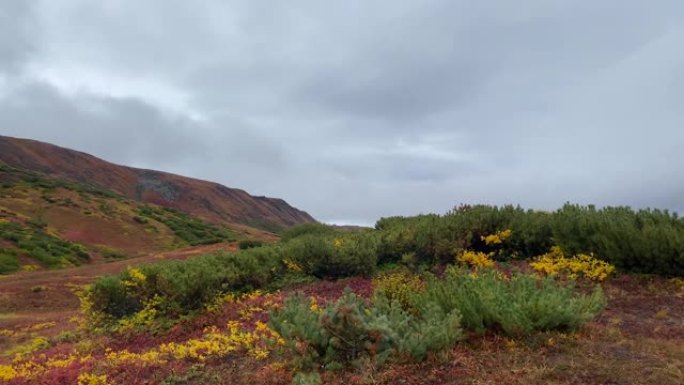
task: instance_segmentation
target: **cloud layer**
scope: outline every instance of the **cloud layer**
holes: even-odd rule
[[[324,221],[370,224],[382,216],[445,211],[460,203],[512,203],[537,208],[554,208],[566,202],[658,207],[684,211],[684,184],[679,165],[684,164],[684,49],[684,4],[680,1],[600,1],[540,0],[521,2],[424,1],[322,2],[313,0],[268,2],[207,0],[191,2],[177,0],[92,2],[85,0],[4,0],[0,13],[0,134],[38,139],[86,151],[118,163],[164,170],[212,180],[259,194],[281,197]]]

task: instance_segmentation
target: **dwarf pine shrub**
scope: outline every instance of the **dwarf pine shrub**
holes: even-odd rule
[[[296,365],[301,369],[309,370],[319,367],[330,369],[360,366],[364,364],[381,365],[389,359],[396,358],[422,359],[430,351],[436,351],[451,346],[463,337],[459,322],[460,317],[457,311],[445,312],[440,308],[434,307],[421,318],[404,311],[398,302],[389,302],[385,296],[377,296],[375,301],[369,302],[348,290],[340,299],[323,307],[312,306],[311,299],[299,294],[294,295],[286,300],[284,306],[271,312],[269,325],[285,340],[285,349],[296,356]]]
[[[367,276],[373,273],[377,264],[377,257],[375,237],[365,234],[348,233],[335,236],[321,236],[308,234],[299,236],[284,244],[283,251],[285,259],[292,262],[301,268],[304,273],[321,278],[335,278],[359,275]]]
[[[554,212],[526,210],[513,206],[466,205],[456,208],[444,215],[421,215],[413,217],[400,217],[382,218],[376,224],[378,243],[378,259],[380,263],[399,263],[404,255],[413,255],[417,264],[449,263],[454,253],[466,250],[488,254],[496,252],[494,260],[505,260],[516,258],[527,258],[544,254],[554,245],[560,246],[568,255],[593,254],[624,271],[659,274],[669,276],[684,276],[684,220],[675,214],[667,211],[647,209],[635,211],[628,207],[607,207],[603,208],[567,204]]]
[[[509,278],[494,270],[481,270],[474,273],[454,267],[449,267],[443,279],[433,279],[429,281],[424,292],[417,295],[414,299],[416,307],[423,312],[431,306],[436,305],[446,312],[457,310],[461,315],[461,323],[464,328],[480,333],[486,330],[495,330],[510,336],[517,336],[529,334],[535,331],[552,330],[574,330],[595,317],[605,306],[605,298],[599,286],[590,295],[584,295],[576,292],[572,286],[564,286],[550,278],[543,278],[530,274],[514,274]]]

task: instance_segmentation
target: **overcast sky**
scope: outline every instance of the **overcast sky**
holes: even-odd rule
[[[280,197],[325,222],[371,224],[381,216],[444,212],[461,203],[519,204],[548,210],[567,202],[660,207],[684,212],[684,1],[632,0],[361,1],[85,0],[0,0],[0,134],[37,139],[88,152],[116,163],[167,171],[215,181],[256,194]]]

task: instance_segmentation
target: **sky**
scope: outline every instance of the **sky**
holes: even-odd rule
[[[443,213],[463,203],[516,204],[535,209],[555,209],[566,203],[654,207],[684,212],[684,2],[680,0],[499,0],[305,1],[145,0],[0,0],[0,134],[39,140],[84,151],[119,164],[155,169],[218,182],[259,195],[280,197],[324,222],[368,225],[385,216]]]

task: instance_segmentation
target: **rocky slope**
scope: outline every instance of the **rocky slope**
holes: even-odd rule
[[[88,154],[37,141],[0,136],[0,161],[14,167],[42,173],[50,176],[90,185],[116,193],[139,202],[156,204],[161,206],[173,208],[210,222],[238,227],[245,226],[268,230],[275,230],[294,225],[316,221],[308,214],[293,207],[281,199],[253,196],[242,190],[228,187],[219,184],[158,171],[140,169],[113,164]]]

